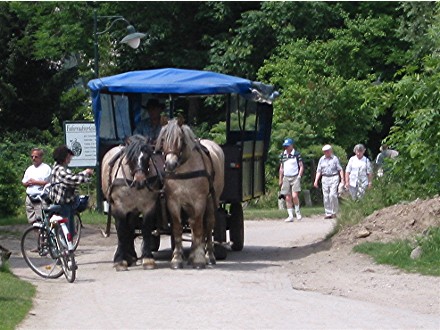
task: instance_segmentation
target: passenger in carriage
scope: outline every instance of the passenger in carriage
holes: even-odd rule
[[[133,134],[139,134],[144,136],[148,138],[148,142],[151,144],[155,144],[161,129],[161,113],[164,109],[164,105],[160,103],[157,99],[149,99],[146,106],[147,107],[141,106],[148,111],[148,117],[141,120],[136,127]]]

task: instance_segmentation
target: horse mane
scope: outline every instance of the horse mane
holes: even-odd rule
[[[141,152],[142,151],[142,147],[146,145],[148,141],[147,142],[147,138],[141,135],[137,134],[132,136],[128,138],[127,145],[125,149],[125,156],[127,159],[127,163],[134,164],[137,160],[138,156]]]
[[[162,143],[168,145],[172,145],[177,136],[179,138],[179,130],[182,130],[185,143],[190,149],[194,148],[196,144],[196,137],[192,130],[191,130],[189,126],[185,125],[179,126],[177,119],[171,119],[162,129],[158,137],[157,141],[156,150],[158,150],[162,147]]]
[[[182,127],[181,127],[184,134],[185,140],[187,145],[191,150],[195,147],[196,143],[196,139],[197,139],[195,135],[188,125],[182,125]]]

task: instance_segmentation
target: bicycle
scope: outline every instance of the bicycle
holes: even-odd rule
[[[74,252],[77,248],[81,237],[82,228],[83,228],[82,220],[80,214],[82,212],[86,209],[87,209],[89,197],[88,195],[80,195],[79,198],[78,206],[76,208],[74,218],[74,226],[75,234],[73,238],[73,240]]]
[[[35,273],[44,278],[58,278],[64,274],[68,282],[71,283],[75,282],[77,266],[74,254],[74,246],[72,236],[67,227],[68,219],[61,217],[58,214],[61,209],[61,205],[50,205],[49,207],[43,208],[42,213],[43,217],[32,224],[32,226],[25,230],[21,240],[21,252],[27,264]],[[41,202],[45,201],[50,202],[47,198],[47,193],[37,196]]]

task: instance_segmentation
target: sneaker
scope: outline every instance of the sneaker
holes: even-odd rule
[[[334,216],[331,215],[325,215],[324,219],[330,219]]]
[[[292,222],[295,220],[291,217],[286,218],[284,221],[287,222]]]
[[[298,210],[298,212],[296,212],[296,216],[297,220],[301,220],[302,218],[301,214]]]

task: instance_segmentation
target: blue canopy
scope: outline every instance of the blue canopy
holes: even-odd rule
[[[235,93],[258,102],[262,102],[271,103],[279,94],[273,86],[264,84],[260,82],[254,82],[243,78],[207,71],[192,70],[184,69],[167,68],[165,69],[160,69],[128,72],[112,76],[99,78],[89,81],[88,86],[92,92],[92,98],[95,98],[99,92],[104,90],[109,92],[124,93],[168,94],[193,95],[206,95]]]
[[[112,76],[100,78],[92,80],[88,83],[88,87],[93,91],[97,91],[106,90],[110,92],[131,93],[182,94],[187,95],[194,94],[205,95],[234,93],[243,95],[251,93],[252,86],[252,82],[246,79],[208,71],[167,68],[168,69],[160,69],[128,72]]]
[[[92,95],[92,106],[94,114],[97,131],[100,132],[101,122],[105,123],[112,120],[118,124],[123,123],[128,120],[107,118],[105,114],[103,119],[101,113],[103,109],[102,98],[101,94],[114,93],[129,94],[127,93],[140,94],[189,95],[238,94],[253,101],[271,103],[278,96],[278,92],[274,91],[274,87],[258,82],[254,82],[246,79],[228,75],[206,71],[170,68],[159,69],[128,72],[112,76],[104,77],[91,80],[88,84]],[[120,110],[129,105],[118,105]],[[118,110],[116,115],[121,116],[123,111]],[[99,138],[99,132],[96,136]]]

